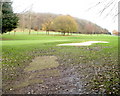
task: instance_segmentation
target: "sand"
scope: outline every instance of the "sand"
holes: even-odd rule
[[[56,45],[58,46],[88,46],[93,44],[94,43],[108,43],[110,42],[102,41],[86,41],[88,42],[76,43],[71,43],[61,44]]]

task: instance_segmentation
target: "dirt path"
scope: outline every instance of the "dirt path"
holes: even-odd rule
[[[53,56],[40,56],[42,57],[37,57],[31,62],[29,66],[27,66],[24,70],[24,74],[22,78],[18,78],[18,79],[12,87],[10,88],[8,93],[15,94],[82,94],[86,93],[84,86],[86,82],[83,82],[81,79],[84,77],[78,73],[76,69],[80,66],[68,66],[60,65],[57,61],[57,57]]]

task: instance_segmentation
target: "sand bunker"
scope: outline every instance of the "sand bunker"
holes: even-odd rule
[[[72,43],[62,44],[58,44],[58,46],[88,46],[93,44],[94,43],[108,43],[110,42],[102,41],[86,41],[88,42],[78,43]]]

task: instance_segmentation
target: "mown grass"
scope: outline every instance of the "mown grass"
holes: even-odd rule
[[[3,86],[7,86],[8,82],[7,84],[6,82],[14,80],[23,70],[25,66],[26,66],[31,62],[34,57],[38,56],[51,55],[55,55],[59,57],[59,59],[60,63],[66,65],[64,66],[74,65],[76,64],[81,66],[85,65],[87,71],[91,71],[93,69],[88,70],[89,67],[94,69],[94,73],[91,80],[90,84],[94,86],[91,86],[91,90],[96,90],[99,92],[104,93],[104,92],[109,94],[112,93],[118,93],[118,87],[119,89],[118,82],[119,82],[118,75],[118,38],[117,36],[103,35],[85,35],[83,34],[71,36],[65,36],[57,35],[49,34],[51,35],[39,34],[30,34],[32,35],[24,34],[17,34],[17,32],[16,31],[16,35],[12,34],[5,34],[1,37],[3,38],[2,45],[3,68]],[[79,47],[69,46],[56,46],[57,44],[77,42],[84,42],[86,41],[107,41],[110,43],[104,44],[100,43],[98,44],[94,44],[90,46]],[[81,68],[78,70],[86,70]],[[89,72],[84,73],[89,75]]]

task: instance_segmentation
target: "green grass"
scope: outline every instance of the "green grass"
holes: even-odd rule
[[[16,33],[15,37],[13,33],[12,32],[9,36],[9,33],[2,36],[3,39],[2,44],[2,48],[3,68],[3,82],[7,82],[10,81],[15,79],[24,68],[26,66],[31,62],[34,57],[39,56],[54,55],[58,57],[62,61],[60,62],[65,64],[65,66],[66,66],[78,64],[83,64],[91,67],[91,66],[97,69],[99,68],[103,71],[98,72],[98,76],[92,76],[95,77],[91,79],[92,86],[93,90],[97,88],[102,93],[104,88],[106,91],[106,93],[113,92],[118,93],[117,85],[118,81],[118,76],[116,72],[118,72],[117,68],[118,60],[118,38],[117,36],[105,35],[84,35],[84,34],[68,36],[62,36],[58,34],[56,35],[52,34],[48,35],[42,34],[30,34],[32,35],[25,34],[21,34],[17,32]],[[58,44],[66,43],[70,43],[85,42],[86,41],[106,41],[110,42],[106,44],[100,43],[94,44],[90,46],[79,47],[69,46],[55,46]],[[7,87],[7,83],[2,85]],[[101,90],[101,85],[104,85]],[[106,82],[110,80],[112,80],[110,82]],[[116,88],[114,89],[110,89],[114,87]],[[112,85],[110,84],[114,85],[116,86],[110,86]],[[110,75],[107,77],[105,76]],[[87,73],[88,72],[84,73],[87,74]]]

